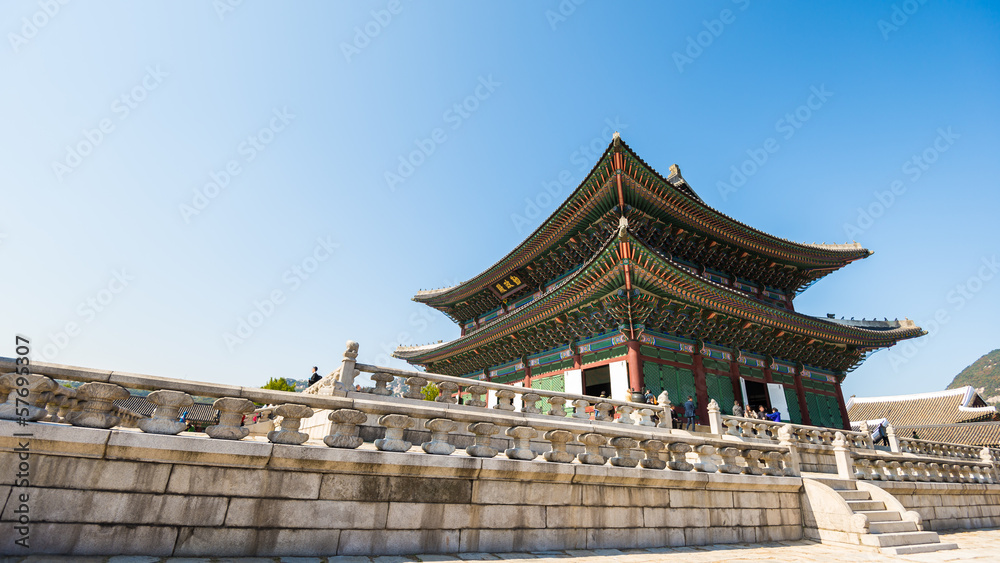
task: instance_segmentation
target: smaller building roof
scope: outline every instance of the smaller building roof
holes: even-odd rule
[[[900,437],[911,437],[915,431],[919,439],[939,442],[964,444],[978,446],[1000,447],[1000,421],[988,421],[957,424],[900,426],[895,428],[896,435]]]
[[[846,402],[850,420],[857,421],[885,418],[896,428],[926,425],[946,425],[969,422],[992,420],[997,413],[996,408],[987,405],[971,385],[960,388],[927,393],[863,398],[852,397]]]
[[[114,401],[114,405],[124,408],[142,417],[151,417],[156,405],[148,400],[146,397],[133,395],[127,398]],[[218,411],[210,404],[196,403],[180,412],[188,411],[187,420],[201,422],[215,422]]]

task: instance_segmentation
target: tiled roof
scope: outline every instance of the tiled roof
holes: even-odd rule
[[[969,405],[984,404],[970,385],[957,389],[928,393],[880,397],[860,398],[852,397],[847,403],[849,418],[853,421],[868,420],[886,418],[895,428],[925,425],[945,425],[968,422],[991,420],[997,414],[994,406],[974,407]]]
[[[125,408],[138,415],[145,417],[151,417],[156,405],[144,397],[138,396],[131,396],[126,399],[113,401],[115,405]],[[186,409],[188,412],[187,420],[194,422],[214,422],[218,413],[211,404],[204,404],[197,403]]]
[[[902,426],[896,428],[896,435],[900,437],[911,437],[915,430],[919,439],[938,442],[955,443],[980,446],[1000,447],[1000,422],[993,421],[989,422],[978,422],[958,424]]]

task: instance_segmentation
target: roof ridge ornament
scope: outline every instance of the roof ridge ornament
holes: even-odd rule
[[[614,146],[618,147],[621,141],[620,135],[618,131],[613,132],[613,139],[612,141]]]
[[[619,220],[618,232],[619,238],[627,238],[628,220],[626,216],[621,216]]]

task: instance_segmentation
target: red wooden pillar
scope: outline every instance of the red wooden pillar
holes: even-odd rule
[[[573,361],[573,369],[581,369],[582,365],[582,355],[578,353],[574,353],[572,357]]]
[[[794,372],[794,380],[796,392],[803,424],[808,425],[812,425],[811,418],[808,409],[801,373],[802,369],[801,366],[796,366]]]
[[[531,367],[529,362],[525,361],[524,363],[525,367],[525,373],[523,381],[525,388],[531,388]]]
[[[708,425],[707,407],[709,400],[707,389],[706,374],[700,351],[696,349],[693,355],[693,368],[695,380],[697,408],[697,412],[699,424]],[[687,397],[682,397],[681,400],[686,401]]]
[[[836,395],[842,419],[842,428],[849,431],[851,427],[848,413],[842,391],[840,382],[838,381],[835,385]]]
[[[629,379],[629,385],[634,392],[642,392],[644,384],[643,379],[643,374],[642,361],[639,354],[640,344],[638,340],[626,340],[627,354],[626,359],[628,367]]]

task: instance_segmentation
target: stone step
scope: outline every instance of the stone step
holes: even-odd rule
[[[909,521],[869,521],[869,529],[872,534],[911,532],[919,531],[919,530],[915,522]]]
[[[836,490],[845,500],[872,500],[869,491],[854,490]]]
[[[820,477],[813,474],[808,476],[804,475],[803,476],[818,482],[835,490],[856,490],[857,488],[855,481],[839,479],[832,477]]]
[[[883,502],[871,500],[846,500],[847,504],[854,512],[863,511],[868,511],[885,510],[886,508]]]
[[[884,522],[901,521],[901,517],[899,513],[895,511],[881,510],[875,510],[873,511],[856,511],[857,514],[863,514],[868,517],[869,523],[880,522]]]
[[[907,546],[922,544],[931,544],[939,542],[938,533],[930,531],[925,531],[921,532],[907,532],[876,534],[865,534],[860,537],[862,544],[882,548],[888,547]]]
[[[919,544],[881,548],[879,552],[892,555],[902,555],[924,553],[939,551],[944,550],[959,549],[956,543],[927,543],[925,544]]]

